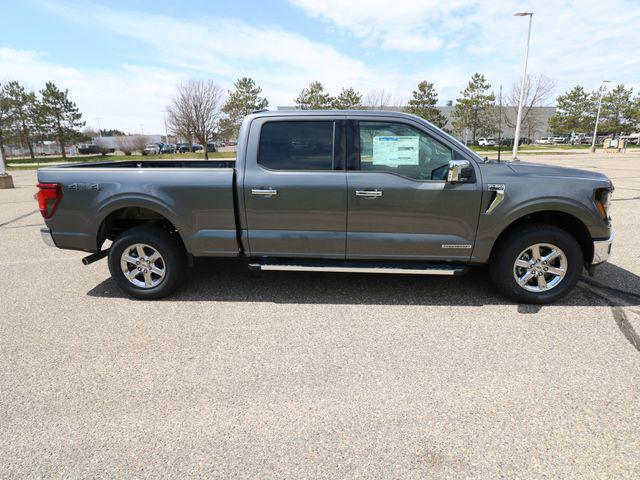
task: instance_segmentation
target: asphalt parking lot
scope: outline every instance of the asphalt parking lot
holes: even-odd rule
[[[617,154],[531,155],[530,160],[604,171],[616,185],[613,212],[617,235],[610,263],[600,267],[593,279],[585,276],[574,293],[556,305],[537,307],[513,304],[496,294],[482,269],[461,278],[274,273],[251,279],[240,265],[227,261],[197,261],[187,286],[173,298],[152,303],[126,299],[110,279],[105,261],[83,267],[80,253],[48,248],[40,239],[41,218],[34,200],[35,171],[14,171],[15,190],[0,190],[0,478],[180,477],[357,478],[640,478],[640,161],[640,153]]]

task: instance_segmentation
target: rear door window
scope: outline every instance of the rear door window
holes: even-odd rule
[[[334,121],[272,121],[264,124],[261,130],[258,157],[258,164],[266,168],[276,170],[333,170]]]

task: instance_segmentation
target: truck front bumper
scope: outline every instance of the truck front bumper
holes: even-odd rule
[[[43,240],[45,244],[51,247],[55,247],[56,246],[52,236],[51,231],[49,228],[41,228],[40,232]]]
[[[614,239],[614,231],[612,230],[609,238],[605,240],[594,240],[593,243],[594,253],[592,263],[592,265],[596,265],[607,261],[610,255],[613,241]]]

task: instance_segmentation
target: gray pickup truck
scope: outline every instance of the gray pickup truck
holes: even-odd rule
[[[83,260],[86,265],[107,255],[112,278],[129,295],[146,300],[166,296],[182,284],[193,257],[240,257],[252,270],[266,270],[445,275],[463,274],[470,266],[486,264],[497,289],[517,302],[549,303],[569,293],[586,267],[590,273],[609,256],[613,235],[609,212],[612,184],[606,176],[591,172],[522,162],[500,162],[484,159],[444,132],[416,116],[392,112],[356,111],[264,111],[247,116],[240,130],[236,161],[133,161],[68,165],[39,169],[37,199],[47,227],[41,231],[46,243],[62,248],[93,252]]]

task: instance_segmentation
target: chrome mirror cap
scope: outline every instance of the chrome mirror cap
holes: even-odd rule
[[[448,183],[456,183],[463,182],[468,179],[472,177],[473,172],[471,164],[468,160],[449,160],[449,167],[447,179]]]

